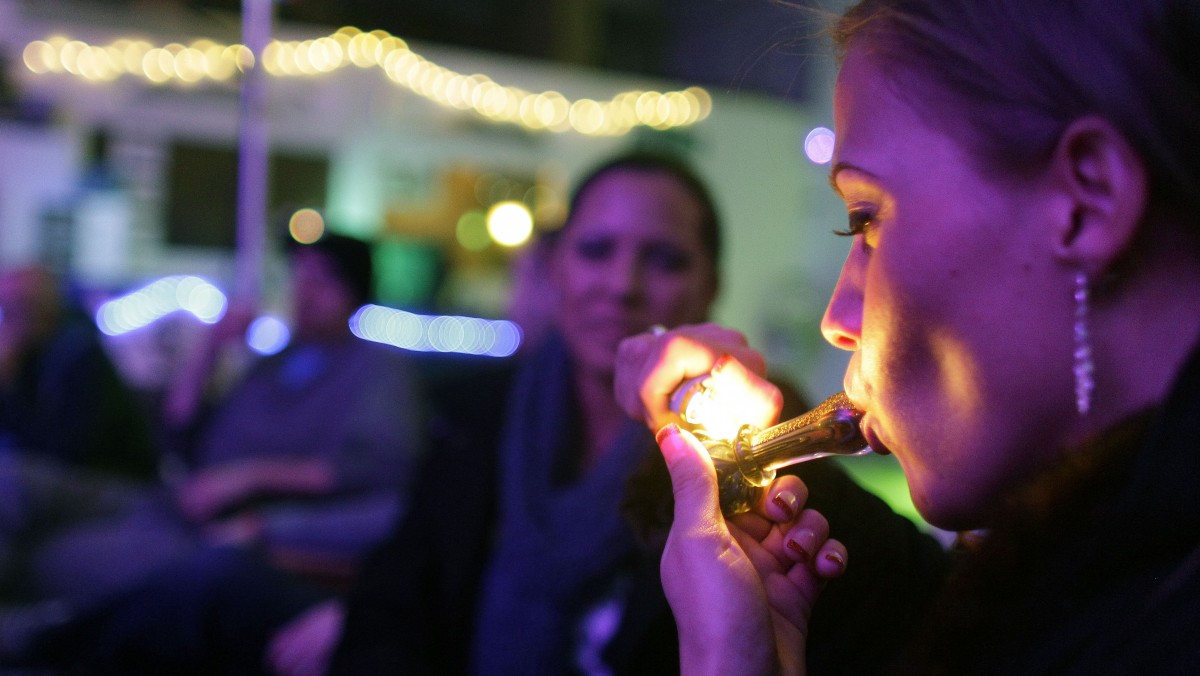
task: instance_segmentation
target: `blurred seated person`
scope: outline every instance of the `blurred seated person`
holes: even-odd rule
[[[421,450],[421,398],[407,357],[392,347],[362,341],[349,332],[348,319],[369,298],[374,273],[367,243],[330,233],[313,244],[290,248],[295,325],[291,346],[252,364],[226,394],[206,402],[207,380],[226,340],[241,339],[246,322],[234,312],[216,327],[183,381],[169,395],[163,409],[179,440],[187,471],[139,491],[114,490],[107,484],[28,472],[0,474],[16,480],[20,496],[0,503],[0,522],[8,515],[8,502],[31,508],[14,520],[14,531],[38,531],[19,561],[26,601],[62,617],[61,629],[30,637],[24,655],[39,658],[64,652],[96,658],[92,670],[108,659],[120,671],[149,660],[173,660],[172,672],[195,656],[192,666],[211,663],[200,659],[239,660],[227,647],[265,644],[257,635],[315,602],[351,576],[363,553],[386,535],[401,510],[414,464]],[[153,647],[140,644],[151,627],[159,636]],[[67,510],[54,496],[69,489],[71,496]],[[300,574],[290,581],[277,575],[282,570]]]
[[[86,315],[66,301],[54,276],[41,266],[31,265],[0,271],[0,450],[14,451],[89,470],[104,472],[135,479],[156,479],[159,460],[152,444],[149,421],[141,402],[120,375],[101,344],[96,326]]]
[[[229,391],[213,399],[205,400],[221,349],[243,338],[250,314],[236,308],[214,327],[204,347],[170,392],[164,410],[168,427],[176,432],[176,451],[185,459],[186,473],[176,481],[177,502],[183,514],[221,540],[262,545],[278,564],[303,571],[347,574],[359,557],[387,533],[397,515],[422,445],[418,428],[422,400],[409,361],[394,348],[358,339],[349,331],[348,320],[372,296],[373,266],[369,244],[351,237],[328,233],[311,245],[289,243],[294,325],[290,344],[279,353],[254,362]]]
[[[678,666],[675,626],[660,585],[658,564],[671,510],[669,480],[651,433],[624,415],[613,396],[614,357],[620,339],[658,324],[670,326],[705,320],[718,289],[719,234],[716,211],[706,188],[687,165],[671,157],[635,153],[616,157],[590,173],[576,190],[567,219],[546,259],[559,298],[550,300],[554,322],[544,339],[522,351],[511,383],[465,387],[480,402],[446,410],[450,423],[418,480],[413,504],[392,536],[368,561],[346,599],[315,607],[277,635],[267,657],[277,672],[298,675],[324,672],[328,648],[336,641],[331,674],[423,673],[460,674],[672,673]],[[891,635],[862,642],[864,622],[902,628],[940,581],[944,554],[938,544],[854,483],[835,464],[809,463],[799,469],[839,534],[857,544],[855,564],[826,596],[841,599],[814,621],[814,663],[828,665],[826,672],[861,673],[890,650]]]

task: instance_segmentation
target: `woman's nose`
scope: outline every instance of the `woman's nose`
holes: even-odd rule
[[[821,331],[826,340],[835,347],[853,351],[859,349],[862,326],[862,283],[864,262],[857,246],[853,246],[845,261],[821,323]]]
[[[613,260],[605,277],[609,287],[614,293],[623,297],[633,297],[641,294],[644,277],[640,262],[635,257],[619,257]]]

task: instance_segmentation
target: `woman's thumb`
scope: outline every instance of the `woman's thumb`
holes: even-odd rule
[[[695,436],[672,423],[660,429],[656,437],[671,477],[675,503],[675,522],[677,526],[684,526],[698,522],[711,523],[720,511],[715,470],[709,453]]]

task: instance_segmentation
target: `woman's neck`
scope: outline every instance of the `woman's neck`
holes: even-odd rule
[[[583,429],[585,446],[584,467],[589,469],[610,446],[627,418],[615,400],[611,374],[581,374],[576,379],[576,393],[582,413]]]
[[[1161,402],[1167,395],[1179,371],[1200,340],[1200,262],[1191,255],[1168,255],[1160,252],[1141,266],[1140,273],[1126,281],[1111,301],[1097,301],[1093,316],[1092,349],[1096,362],[1096,408],[1090,416],[1093,427],[1087,430],[1088,436],[1138,411]],[[1157,249],[1192,250],[1190,241],[1176,241],[1164,235],[1163,241],[1152,244]]]

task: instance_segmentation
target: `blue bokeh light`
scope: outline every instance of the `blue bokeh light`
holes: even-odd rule
[[[141,328],[173,312],[187,311],[203,322],[210,324],[217,322],[224,314],[227,307],[227,298],[221,290],[204,279],[188,275],[176,275],[159,279],[141,288],[101,304],[96,311],[95,318],[98,329],[107,335],[116,336]]]
[[[291,333],[286,323],[279,318],[268,315],[257,317],[248,327],[246,333],[246,341],[251,350],[265,356],[278,353],[287,346],[291,338]]]
[[[390,345],[409,350],[428,352],[457,353],[506,358],[516,352],[521,342],[521,330],[515,323],[508,321],[446,315],[438,316],[427,316],[377,305],[364,305],[350,318],[350,328],[353,334],[363,339]]]

